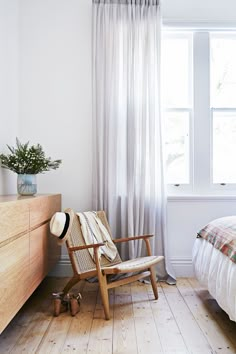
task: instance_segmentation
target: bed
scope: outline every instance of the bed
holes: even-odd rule
[[[193,265],[196,277],[203,286],[207,288],[209,292],[216,300],[221,307],[229,316],[231,320],[236,321],[236,216],[231,216],[227,217],[221,218],[212,221],[199,231],[193,247]]]

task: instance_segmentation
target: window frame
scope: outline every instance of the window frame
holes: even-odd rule
[[[236,191],[236,183],[213,183],[213,111],[228,111],[228,108],[216,107],[211,107],[211,69],[210,71],[211,50],[210,39],[215,35],[224,37],[229,36],[236,38],[236,29],[224,30],[187,28],[175,27],[171,28],[170,26],[164,30],[163,41],[167,35],[175,36],[179,36],[188,34],[192,34],[192,110],[189,124],[190,130],[189,134],[190,144],[190,152],[189,156],[190,160],[189,168],[190,184],[168,185],[167,190],[168,195],[200,195],[207,194],[212,195],[231,194]],[[236,112],[236,108],[231,108],[229,109]]]
[[[223,181],[220,183],[213,183],[213,118],[213,113],[216,112],[236,112],[236,107],[214,107],[212,103],[211,96],[211,86],[209,87],[210,97],[210,114],[211,138],[210,136],[211,142],[211,146],[210,155],[211,159],[210,172],[211,187],[215,190],[222,190],[222,189],[231,191],[236,190],[236,180],[235,183],[227,183]],[[212,37],[222,38],[234,38],[236,41],[236,30],[232,30],[228,31],[224,30],[225,31],[209,31],[209,35],[210,41]],[[211,82],[211,70],[209,73],[210,80]],[[209,50],[211,50],[211,46],[209,44]]]
[[[213,113],[216,112],[222,112],[231,113],[235,112],[235,116],[236,114],[236,108],[232,107],[233,108],[222,108],[216,107],[218,108],[210,107],[210,114],[211,134],[211,152],[210,150],[211,157],[210,176],[211,180],[211,184],[214,190],[224,189],[227,190],[236,190],[236,182],[234,183],[223,181],[220,183],[214,183],[213,180],[213,118],[214,120]]]
[[[191,32],[181,31],[174,29],[169,29],[162,32],[162,41],[169,38],[187,38],[189,42],[189,48],[188,52],[189,58],[189,70],[188,74],[189,78],[188,86],[189,92],[189,104],[185,107],[181,106],[175,107],[163,107],[163,116],[165,112],[189,112],[189,154],[188,158],[189,168],[189,183],[185,183],[167,184],[168,194],[181,195],[184,193],[192,193],[193,189],[193,179],[194,181],[193,172],[193,128],[192,130],[193,124],[193,37]]]

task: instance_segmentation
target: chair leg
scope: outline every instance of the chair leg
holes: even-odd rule
[[[64,294],[67,294],[72,287],[81,280],[79,279],[81,278],[79,278],[75,276],[76,277],[72,277],[68,282],[64,288],[63,291]]]
[[[156,275],[154,270],[152,266],[150,269],[150,278],[153,291],[155,299],[158,299],[158,292],[156,279]]]
[[[109,320],[110,318],[109,303],[109,299],[107,286],[107,282],[106,275],[103,275],[101,272],[98,276],[99,283],[101,296],[104,309],[105,317],[106,320]]]

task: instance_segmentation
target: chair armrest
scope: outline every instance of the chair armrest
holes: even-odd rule
[[[82,246],[68,247],[68,250],[71,251],[77,251],[90,248],[94,248],[95,249],[101,246],[103,246],[106,244],[102,243],[98,243],[94,244],[91,244]]]
[[[134,236],[125,238],[113,239],[112,238],[113,243],[117,243],[126,242],[133,240],[144,239],[144,240],[154,236],[155,235],[141,235],[139,236]]]

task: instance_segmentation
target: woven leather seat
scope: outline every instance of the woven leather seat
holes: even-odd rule
[[[84,240],[81,229],[79,217],[74,212],[73,214],[72,226],[68,236],[65,240],[74,274],[73,276],[66,285],[63,291],[65,294],[79,281],[90,277],[97,276],[98,278],[103,305],[106,319],[109,319],[109,303],[108,290],[112,288],[138,280],[149,276],[150,278],[155,299],[158,299],[158,294],[154,266],[159,262],[163,260],[164,256],[152,256],[149,238],[154,235],[147,235],[116,239],[111,238],[114,244],[143,239],[146,245],[147,252],[147,256],[134,259],[122,262],[122,261],[118,252],[115,258],[112,262],[108,261],[103,255],[99,257],[97,249],[105,244],[101,243],[87,245]],[[104,211],[100,211],[96,213],[111,236],[111,231]],[[130,273],[130,275],[120,279],[108,282],[107,275],[114,274],[120,274],[122,273]],[[94,248],[94,258],[93,260],[88,250],[90,248]],[[73,212],[71,208],[64,211],[67,212]]]
[[[157,262],[157,258],[160,260],[164,258],[161,256],[158,257],[154,256],[149,256],[147,257],[143,257],[130,260],[122,262],[118,264],[108,267],[103,267],[102,269],[104,274],[115,274],[133,272],[137,272],[143,270],[144,267],[148,268],[156,264]]]

